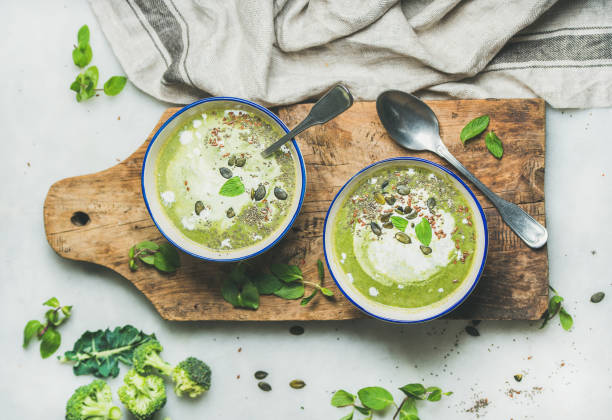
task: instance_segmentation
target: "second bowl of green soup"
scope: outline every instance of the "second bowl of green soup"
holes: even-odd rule
[[[280,240],[289,229],[299,212],[304,196],[306,180],[303,159],[295,141],[288,143],[268,158],[261,157],[262,150],[289,131],[280,119],[264,107],[243,99],[226,97],[213,97],[196,102],[178,111],[158,130],[148,147],[142,169],[142,189],[145,202],[152,218],[159,230],[167,239],[181,250],[199,258],[217,261],[234,261],[252,257],[270,248]]]
[[[388,321],[409,323],[430,320],[448,313],[464,301],[474,288],[482,272],[486,258],[488,242],[487,224],[483,211],[474,194],[460,178],[440,165],[419,158],[401,157],[378,162],[365,168],[350,179],[337,194],[328,211],[324,228],[324,251],[329,270],[344,295],[354,304],[369,315]]]

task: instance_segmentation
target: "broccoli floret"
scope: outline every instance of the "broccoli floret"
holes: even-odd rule
[[[164,349],[157,340],[151,340],[142,344],[135,349],[133,357],[133,362],[134,368],[139,374],[147,375],[155,372],[155,369],[166,376],[171,376],[173,369],[173,367],[162,359],[159,354]]]
[[[67,403],[66,410],[66,420],[116,420],[120,419],[122,415],[119,407],[113,405],[111,388],[102,380],[98,379],[87,385],[77,388]]]
[[[118,394],[121,401],[138,420],[145,420],[149,419],[166,404],[166,394],[164,382],[161,377],[154,375],[145,376],[141,375],[132,368],[124,378],[125,385],[118,389]]]
[[[178,364],[174,369],[172,375],[172,379],[174,383],[174,388],[175,392],[178,396],[182,396],[183,393],[187,393],[191,398],[194,398],[209,390],[211,382],[211,370],[207,364],[200,360],[194,357],[189,357]]]

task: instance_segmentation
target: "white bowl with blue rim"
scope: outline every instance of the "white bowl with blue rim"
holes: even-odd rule
[[[179,127],[183,126],[187,121],[195,116],[200,115],[210,109],[222,107],[229,109],[251,112],[271,125],[279,127],[285,132],[289,132],[288,128],[274,113],[262,106],[244,99],[229,97],[210,97],[195,102],[182,108],[170,117],[159,129],[152,138],[145,154],[141,175],[142,193],[146,206],[153,221],[160,232],[169,242],[184,252],[200,259],[222,262],[238,261],[250,258],[260,254],[268,250],[278,243],[291,227],[299,212],[304,199],[306,182],[306,173],[302,155],[294,139],[286,144],[296,164],[296,181],[295,190],[288,215],[280,226],[268,236],[248,247],[228,250],[214,250],[194,241],[183,234],[164,213],[157,189],[156,176],[156,164],[158,156],[164,143],[169,140]]]
[[[327,213],[324,226],[324,252],[327,265],[332,276],[339,289],[349,301],[362,311],[375,318],[386,321],[400,323],[417,323],[431,320],[447,314],[459,306],[470,294],[474,290],[483,271],[486,259],[488,246],[488,231],[486,219],[482,208],[476,197],[469,187],[455,174],[447,169],[433,162],[423,159],[412,157],[398,157],[377,162],[364,168],[348,180],[334,198]],[[402,308],[385,305],[371,300],[366,297],[356,288],[336,257],[335,247],[333,237],[334,227],[339,210],[350,192],[365,178],[384,167],[403,165],[411,166],[422,166],[436,174],[445,175],[463,196],[467,202],[474,215],[473,223],[476,231],[476,249],[471,269],[459,287],[452,293],[441,300],[430,305],[414,308]]]

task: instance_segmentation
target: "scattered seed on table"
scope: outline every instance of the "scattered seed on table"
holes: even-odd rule
[[[255,372],[254,377],[259,380],[264,379],[266,376],[267,378],[268,373],[260,370]]]
[[[304,333],[304,329],[302,326],[296,325],[294,326],[292,326],[289,331],[293,335],[300,335]]]
[[[304,381],[297,379],[290,381],[290,387],[295,389],[299,389],[304,388],[306,384],[305,383]]]
[[[479,331],[477,329],[470,325],[469,325],[465,327],[465,331],[471,336],[475,336],[473,337],[480,336],[480,335]]]
[[[523,375],[521,374],[516,374],[515,376],[514,374],[514,378],[517,382],[521,382],[521,381],[523,377]]]
[[[605,295],[605,293],[603,292],[597,292],[591,296],[590,301],[594,303],[598,303],[602,301]]]
[[[267,382],[260,381],[259,383],[258,381],[258,386],[261,390],[266,392],[271,391],[272,388],[271,387]]]

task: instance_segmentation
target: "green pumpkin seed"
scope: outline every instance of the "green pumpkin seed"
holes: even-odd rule
[[[431,213],[435,212],[433,210],[436,205],[436,201],[434,197],[430,197],[427,201],[427,206]]]
[[[274,194],[277,199],[282,200],[286,200],[288,196],[287,192],[283,189],[279,187],[275,187],[274,190]]]
[[[389,221],[383,224],[383,228],[390,229],[392,229],[394,226],[392,222]]]
[[[404,211],[402,207],[400,206],[399,206],[395,208],[395,210],[398,214],[402,214],[403,216],[404,212]]]
[[[222,176],[227,179],[228,179],[232,178],[233,174],[231,170],[230,169],[226,167],[223,167],[219,169],[221,176]]]
[[[290,387],[294,389],[300,389],[304,388],[306,384],[305,383],[304,381],[297,379],[296,380],[292,380],[290,383]]]
[[[235,212],[233,208],[230,207],[226,212],[226,216],[229,218],[233,218],[235,216]]]
[[[379,237],[382,233],[381,227],[376,223],[375,222],[371,222],[370,224],[372,232]]]
[[[406,244],[410,244],[411,242],[411,237],[406,234],[402,232],[397,232],[395,235],[395,239],[396,239],[400,242]]]
[[[382,183],[381,188],[383,190],[389,185],[389,181],[387,180],[386,180]]]
[[[242,167],[244,166],[246,162],[246,158],[244,157],[239,157],[235,159],[235,163],[236,167]]]
[[[254,376],[256,379],[261,380],[268,376],[268,373],[260,370],[255,372]]]
[[[514,374],[514,378],[517,382],[521,382],[521,381],[523,377],[523,375],[521,374],[516,374],[515,376]]]
[[[252,200],[254,199],[255,195],[255,190],[253,187],[251,190],[250,196]]]
[[[594,303],[598,303],[602,301],[605,295],[605,293],[603,292],[597,292],[591,296],[590,301]]]
[[[374,198],[376,202],[382,205],[386,204],[385,203],[385,197],[380,193],[378,192],[374,194]]]
[[[423,254],[426,255],[427,255],[431,254],[432,250],[431,248],[427,246],[421,245],[420,248]]]
[[[405,216],[405,218],[409,220],[413,219],[417,217],[417,212],[413,209],[409,207],[405,207],[407,208],[404,208]],[[407,211],[407,209],[410,209],[410,211]]]
[[[270,385],[266,382],[260,381],[262,382],[258,382],[258,387],[263,391],[268,392],[272,389]]]
[[[401,195],[408,195],[410,192],[410,190],[408,186],[404,184],[397,185],[397,189],[396,187],[397,192]]]
[[[202,201],[196,201],[195,206],[195,211],[196,215],[199,215],[204,209],[204,205]]]
[[[266,194],[266,190],[264,185],[263,184],[259,184],[258,188],[256,189],[254,193],[254,197],[255,201],[259,201],[263,199],[264,198]]]
[[[234,166],[236,161],[236,157],[237,156],[233,155],[228,159],[228,166]]]
[[[391,214],[390,213],[386,213],[380,216],[380,221],[383,223],[389,222]]]
[[[396,202],[396,198],[392,196],[389,196],[385,197],[385,200],[388,205],[392,205]]]

